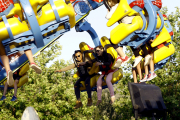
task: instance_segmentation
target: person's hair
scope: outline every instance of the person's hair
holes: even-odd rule
[[[81,53],[81,50],[75,50],[75,51],[74,55],[75,54],[79,52]]]
[[[97,48],[98,48],[102,50],[103,49],[104,49],[102,45],[95,47],[95,53]]]
[[[121,1],[119,0],[106,0],[112,4],[112,6],[114,6]]]

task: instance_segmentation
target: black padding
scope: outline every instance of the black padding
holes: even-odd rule
[[[152,113],[155,117],[161,117],[165,116],[167,108],[166,107],[163,100],[160,88],[154,85],[147,84],[135,83],[128,83],[128,85],[130,93],[132,103],[133,107],[134,110],[138,111],[138,115],[143,116],[152,117]]]

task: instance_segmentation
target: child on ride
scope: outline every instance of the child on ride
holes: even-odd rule
[[[14,81],[13,77],[13,73],[10,68],[8,56],[6,54],[5,49],[2,43],[2,41],[0,41],[0,57],[2,61],[6,71],[7,75],[7,81],[8,85],[11,85],[9,86],[13,85]],[[30,65],[32,69],[34,69],[36,73],[40,74],[42,70],[41,69],[41,68],[36,65],[33,58],[32,52],[29,48],[29,50],[26,50],[25,53],[28,58],[29,62],[30,60]],[[13,2],[12,0],[6,0],[4,1],[0,1],[0,5],[2,8],[1,10],[0,8],[0,13],[5,11],[8,7],[9,6],[14,3]]]

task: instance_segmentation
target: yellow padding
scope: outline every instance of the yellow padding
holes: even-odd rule
[[[25,74],[29,69],[29,63],[26,63],[20,70],[19,75],[21,76]]]
[[[114,61],[112,66],[111,69],[115,69],[114,66],[116,62],[117,54],[116,50],[112,47],[108,47],[107,49],[107,53],[111,54],[112,58],[113,56]],[[111,44],[108,38],[104,36],[103,36],[100,41],[101,41],[101,43],[103,47],[108,44]]]
[[[14,8],[10,11],[8,15],[6,15],[6,17],[7,19],[13,17],[14,15],[18,15],[22,22],[24,20],[22,11],[21,7],[19,3],[15,3],[14,6]],[[0,21],[2,21],[2,17],[1,16]]]
[[[168,46],[164,46],[154,52],[154,63],[157,63],[162,60],[168,57],[173,54],[174,54],[175,50],[174,46],[171,44]]]
[[[132,21],[132,24],[126,24],[122,23],[120,24],[111,31],[110,35],[111,41],[113,44],[117,44],[123,40],[125,38],[135,31],[137,30],[141,30],[143,26],[143,21],[141,17],[139,16],[135,16]]]
[[[78,78],[80,74],[79,74],[78,70],[73,76],[73,78]]]
[[[119,80],[123,77],[123,73],[122,69],[121,69],[117,70],[117,71],[113,73],[113,76],[111,82],[113,84]],[[108,85],[106,83],[106,78],[105,76],[105,80],[102,84],[102,86]],[[97,83],[99,77],[97,77],[96,80]]]
[[[60,17],[61,18],[67,16],[69,16],[69,21],[71,28],[75,26],[75,12],[73,6],[70,4],[67,5],[63,0],[54,0],[54,3],[57,9],[58,13]],[[37,17],[38,22],[40,26],[50,22],[56,20],[53,10],[50,4],[49,3],[45,5],[42,8],[40,13]],[[60,26],[61,27],[64,25]]]
[[[90,80],[90,84],[91,88],[95,87],[96,85],[96,78],[100,77],[98,76],[100,75],[97,75],[93,76]],[[80,83],[84,86],[82,87],[80,87],[80,91],[85,90],[86,90],[86,88],[85,81],[81,81]]]
[[[97,63],[96,62],[94,63],[93,64],[93,65],[89,72],[89,75],[91,75],[95,73],[98,73],[99,71],[99,65],[98,67],[94,65]],[[79,47],[82,53],[83,52],[89,50],[89,48],[85,42],[81,42],[79,45]],[[95,59],[95,58],[92,53],[87,53],[86,52],[87,56],[85,54],[85,56],[90,58],[91,60]]]
[[[94,63],[93,64],[93,65],[91,69],[90,69],[88,73],[90,74],[88,75],[91,75],[95,73],[98,73],[99,71],[99,66],[95,66],[96,62]]]
[[[18,18],[13,17],[15,18],[10,18],[7,20],[10,26],[13,36],[17,35],[24,32],[28,31],[29,29],[26,23],[25,22],[21,23],[18,19]],[[3,21],[1,22],[0,23],[0,43],[3,39],[4,40],[9,38],[9,35],[5,25]]]
[[[89,50],[89,49],[86,43],[85,42],[81,42],[79,45],[79,47],[82,53],[85,51]],[[92,59],[96,59],[95,58],[92,53],[87,53],[89,58],[92,60]]]
[[[30,3],[33,10],[35,14],[36,15],[37,15],[37,11],[38,5],[42,5],[50,1],[48,0],[29,0]]]
[[[19,82],[17,86],[18,88],[22,86],[26,83],[28,82],[28,75],[27,74],[23,76],[19,79]],[[10,87],[14,87],[14,83],[12,86],[8,86]],[[5,84],[7,80],[5,81],[4,82],[4,86]]]
[[[137,15],[138,13],[130,7],[127,1],[128,0],[120,0],[120,2],[116,10],[113,14],[112,16],[107,23],[108,28],[109,27],[113,25],[113,24],[117,22],[124,17],[128,15],[128,16]]]
[[[157,14],[157,22],[156,29],[159,29],[161,25],[161,20],[159,16]]]
[[[163,28],[159,35],[153,42],[151,45],[153,47],[155,47],[161,44],[162,43],[166,42],[170,42],[171,41],[171,37],[169,33],[165,27],[163,27]]]

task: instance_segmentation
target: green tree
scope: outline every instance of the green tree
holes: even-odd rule
[[[93,106],[89,107],[86,107],[87,101],[87,96],[86,92],[81,92],[81,99],[84,106],[82,108],[75,110],[73,108],[75,104],[76,98],[74,94],[74,84],[77,79],[74,79],[71,74],[72,70],[66,72],[62,73],[54,73],[55,70],[58,70],[72,63],[70,61],[58,60],[53,63],[50,67],[46,67],[46,64],[53,60],[60,55],[61,47],[57,41],[56,43],[52,44],[48,49],[44,51],[38,56],[35,59],[37,63],[41,67],[43,71],[41,75],[36,74],[31,68],[29,71],[29,82],[22,87],[18,89],[17,95],[18,99],[16,102],[11,102],[10,100],[13,94],[13,90],[8,91],[6,101],[0,101],[0,119],[20,119],[25,108],[31,106],[35,108],[38,113],[39,117],[43,120],[47,120],[54,119],[52,120],[63,119],[71,119],[80,120],[93,119],[97,120],[101,119],[110,120],[128,119],[133,119],[132,105],[128,88],[128,82],[133,82],[132,75],[131,71],[132,61],[124,66],[124,76],[118,83],[114,85],[114,89],[116,96],[116,100],[113,105],[109,105],[110,99],[109,92],[108,88],[103,90],[102,99],[103,101],[101,105],[97,107],[95,105],[97,101],[97,93],[93,91]],[[172,42],[176,50],[174,55],[170,59],[164,67],[155,73],[159,76],[148,83],[150,84],[154,84],[160,87],[161,89],[164,101],[168,110],[168,120],[178,120],[180,117],[180,110],[179,105],[180,93],[179,78],[180,68],[179,64],[180,60],[180,56],[179,51],[180,51],[179,44],[180,35],[179,31],[180,25],[180,20],[179,22],[180,14],[178,7],[175,12],[168,15],[169,20],[173,28],[174,38]],[[128,56],[132,56],[132,53],[129,47],[127,47],[127,51]],[[167,14],[167,8],[163,8],[162,11],[163,14]],[[75,69],[72,71],[77,71]],[[2,96],[1,92],[0,96]]]

